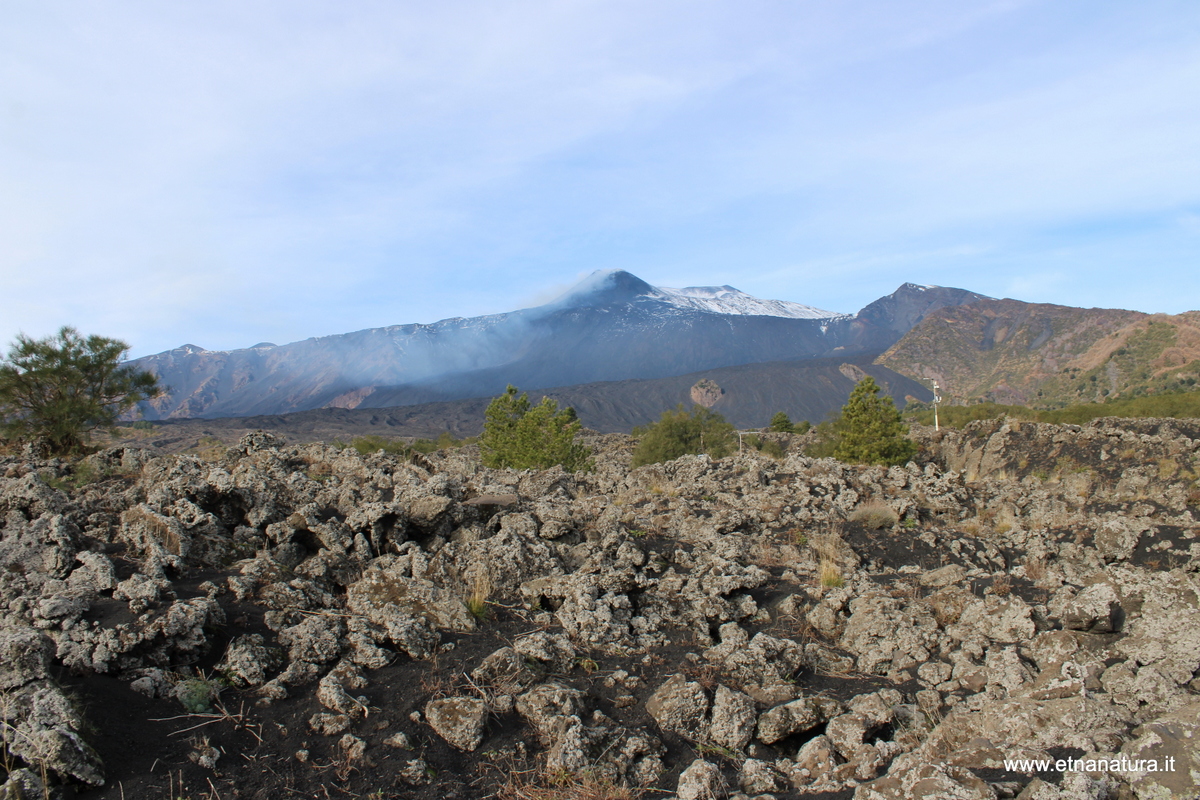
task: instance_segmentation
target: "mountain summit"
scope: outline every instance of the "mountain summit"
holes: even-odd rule
[[[266,343],[234,351],[208,351],[191,345],[137,360],[133,365],[153,372],[173,391],[144,408],[148,419],[276,414],[325,407],[383,407],[499,394],[509,382],[531,390],[601,381],[669,377],[720,367],[762,362],[883,352],[932,310],[982,298],[965,290],[907,284],[854,315],[836,314],[797,303],[755,298],[732,287],[658,288],[623,270],[604,270],[592,274],[549,304],[507,313],[364,330],[275,346]]]

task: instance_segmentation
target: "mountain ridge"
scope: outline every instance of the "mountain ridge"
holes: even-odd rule
[[[1200,380],[1200,312],[1194,311],[1172,316],[1117,309],[1084,308],[987,298],[966,307],[944,307],[933,311],[877,359],[876,363],[917,379],[938,380],[947,401],[963,403],[984,400],[1007,404],[1051,407],[1188,388]]]
[[[834,314],[787,301],[764,301],[727,286],[660,290],[624,270],[594,273],[557,299],[540,307],[471,318],[451,318],[428,324],[405,324],[312,338],[280,346],[267,343],[232,351],[207,351],[188,345],[131,362],[158,375],[173,392],[142,406],[147,419],[275,414],[316,408],[454,400],[498,393],[510,382],[529,390],[602,381],[660,378],[727,366],[802,358],[845,357],[884,351],[933,308],[977,300],[983,296],[961,289],[906,284],[854,315]]]

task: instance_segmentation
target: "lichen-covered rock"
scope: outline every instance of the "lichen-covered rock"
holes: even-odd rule
[[[806,661],[804,649],[794,641],[777,638],[761,632],[751,638],[738,624],[730,622],[722,625],[719,630],[720,643],[704,652],[703,656],[736,682],[737,687],[750,692],[750,687],[763,687],[790,681]]]
[[[793,734],[805,732],[839,715],[843,709],[843,705],[837,700],[815,696],[797,699],[774,707],[759,715],[756,737],[765,744],[773,744]]]
[[[338,617],[321,615],[304,616],[299,623],[279,630],[277,640],[287,651],[288,661],[294,664],[298,662],[319,665],[332,662],[340,656],[343,645],[342,640],[345,628],[343,621]]]
[[[1120,774],[1128,782],[1137,800],[1158,800],[1168,798],[1200,797],[1200,700],[1138,727],[1134,732],[1136,738],[1123,746],[1121,752],[1134,766],[1133,770]]]
[[[898,771],[897,775],[889,775],[858,787],[854,795],[854,800],[995,800],[999,796],[990,785],[965,768],[935,763],[929,763]]]
[[[651,727],[746,761],[720,765],[745,793],[787,794],[781,775],[799,792],[858,792],[862,796],[989,796],[968,773],[1062,748],[1102,754],[1187,751],[1200,671],[1200,546],[1194,475],[1200,463],[1200,426],[1182,421],[1106,421],[1084,426],[975,422],[966,431],[913,429],[924,445],[920,465],[863,467],[791,454],[779,462],[749,449],[725,460],[695,455],[630,471],[632,444],[626,435],[588,436],[599,448],[595,473],[486,469],[473,446],[408,459],[251,436],[214,461],[121,449],[88,457],[94,469],[122,474],[58,491],[46,481],[82,476],[78,464],[0,455],[0,691],[33,693],[58,671],[113,674],[156,702],[173,702],[182,666],[209,662],[211,642],[229,641],[216,667],[238,688],[255,687],[262,707],[291,696],[289,706],[268,711],[311,722],[313,761],[362,771],[369,762],[413,786],[454,783],[434,746],[418,759],[389,747],[369,752],[366,742],[421,744],[394,728],[391,683],[370,704],[363,694],[370,669],[411,684],[420,714],[476,770],[484,757],[523,768],[589,775],[616,786],[658,786],[692,759],[662,745]],[[1136,798],[1191,791],[1148,775],[1070,773],[1059,783],[1001,781],[993,790],[1043,800]],[[908,523],[882,539],[847,517],[871,499],[886,503]],[[481,745],[489,716],[517,725],[491,752]],[[477,625],[463,602],[472,595],[489,598],[497,617]],[[820,587],[821,559],[839,563],[846,586]],[[832,687],[843,702],[807,693],[813,672]],[[77,728],[47,725],[67,753]],[[66,766],[49,781],[79,780]],[[645,686],[657,689],[644,707],[638,701]]]
[[[711,719],[708,739],[718,746],[724,747],[736,752],[741,752],[749,742],[754,732],[757,715],[754,702],[750,697],[741,692],[719,685],[716,690],[712,706]]]
[[[35,629],[4,619],[0,624],[0,692],[6,692],[47,677],[53,650],[52,642],[46,635]]]
[[[477,698],[460,696],[432,700],[425,706],[425,716],[431,728],[452,746],[465,751],[473,751],[479,746],[483,739],[487,716],[487,707],[485,702]]]
[[[362,614],[375,623],[389,629],[403,626],[406,620],[417,618],[425,620],[431,627],[458,632],[474,631],[475,622],[462,600],[429,581],[404,575],[400,566],[392,559],[385,557],[376,560],[363,574],[362,578],[347,589],[347,606],[356,613]]]
[[[59,776],[66,780],[74,780],[94,786],[104,785],[104,768],[99,756],[80,733],[85,727],[83,717],[58,687],[45,680],[37,680],[10,692],[0,707],[0,720],[11,730],[11,735],[5,737],[7,751],[27,764]]]
[[[738,783],[742,791],[748,795],[755,796],[783,791],[786,786],[786,781],[781,773],[772,765],[768,762],[756,759],[746,759],[743,763],[740,771]]]
[[[541,663],[548,672],[563,673],[569,671],[574,664],[576,656],[576,649],[567,636],[560,634],[554,634],[543,631],[537,631],[514,640],[513,649],[520,655]]]
[[[904,603],[886,594],[872,592],[856,598],[849,603],[850,615],[839,645],[857,656],[859,671],[871,674],[886,674],[912,668],[929,660],[932,649],[936,647],[938,628],[932,610],[927,604],[919,602]]]
[[[666,681],[646,702],[646,710],[662,730],[679,734],[693,740],[701,740],[705,738],[710,700],[702,685],[696,682],[690,682],[683,674],[676,674]]]
[[[810,787],[815,788],[828,785],[835,769],[842,761],[828,736],[819,735],[805,743],[796,754],[794,761],[780,764],[793,784],[798,788]]]
[[[1064,628],[1094,633],[1109,633],[1119,629],[1124,620],[1124,614],[1117,593],[1109,583],[1096,583],[1077,593],[1072,591],[1068,596],[1056,598],[1057,602],[1051,605],[1050,612],[1060,619]]]
[[[574,717],[578,720],[584,708],[584,694],[557,681],[538,685],[516,698],[515,707],[518,712],[534,730],[544,745],[552,745],[564,722],[564,718]]]
[[[222,659],[216,668],[236,686],[258,686],[265,682],[268,674],[279,666],[279,658],[276,652],[267,648],[261,635],[257,634],[247,634],[238,637],[230,642]]]
[[[973,635],[981,635],[993,641],[1004,644],[1013,644],[1031,639],[1036,631],[1029,605],[1019,597],[998,598],[993,596],[975,602],[965,608],[956,625],[948,632],[958,639],[966,639]]]
[[[680,775],[676,790],[676,799],[681,800],[718,800],[725,794],[725,782],[718,767],[710,762],[698,758],[690,764]]]

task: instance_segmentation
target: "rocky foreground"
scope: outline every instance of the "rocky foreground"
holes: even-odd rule
[[[472,448],[436,453],[416,463],[317,444],[291,447],[266,434],[251,434],[215,461],[115,447],[73,466],[61,460],[0,458],[0,699],[4,752],[1,797],[168,798],[400,797],[429,798],[823,797],[883,798],[1200,798],[1200,422],[1104,419],[1085,427],[976,423],[961,432],[920,430],[920,462],[892,469],[856,467],[792,454],[780,462],[750,451],[716,462],[703,455],[631,470],[629,437],[596,435],[597,471],[588,475],[484,469]]]

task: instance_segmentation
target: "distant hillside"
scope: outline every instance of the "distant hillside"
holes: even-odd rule
[[[1008,417],[1016,420],[1063,424],[1083,425],[1100,418],[1137,419],[1141,418],[1200,419],[1200,390],[1163,393],[1097,403],[1076,404],[1054,409],[1037,409],[1026,406],[1005,405],[987,402],[961,406],[941,406],[936,420],[943,427],[963,427],[970,422]],[[934,410],[926,404],[913,405],[904,415],[906,420],[926,425],[935,425]]]
[[[913,378],[938,381],[947,402],[990,401],[1005,404],[1051,407],[1188,388],[1200,377],[1200,311],[1171,316],[1112,309],[1086,309],[1009,300],[982,299],[968,305],[942,308],[932,312],[882,355],[876,362]]]
[[[704,381],[719,387],[696,395],[718,397],[711,407],[740,428],[765,427],[774,413],[784,411],[795,421],[808,420],[817,423],[842,407],[860,377],[871,374],[902,408],[908,395],[927,401],[933,396],[925,387],[889,369],[872,364],[871,354],[850,359],[825,359],[743,365],[653,380],[606,382],[556,388],[543,392],[565,406],[574,405],[584,426],[604,433],[629,432],[633,427],[657,420],[663,411],[682,403],[689,408],[693,405],[692,388]],[[279,434],[294,442],[345,440],[367,434],[432,438],[447,430],[457,438],[481,433],[488,397],[375,409],[328,408],[281,415],[229,418],[172,420],[156,423],[151,432],[126,432],[169,451],[193,448],[202,435],[231,443],[248,431],[260,429]],[[529,394],[536,403],[544,393],[533,390]]]

